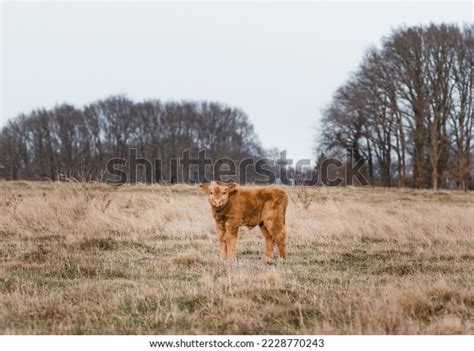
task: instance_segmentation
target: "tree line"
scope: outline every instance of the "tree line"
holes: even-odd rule
[[[162,102],[158,100],[135,102],[124,96],[113,96],[78,108],[66,103],[50,109],[37,109],[28,114],[23,114],[9,121],[0,133],[0,177],[8,180],[27,179],[47,179],[56,180],[65,177],[87,180],[101,180],[105,170],[107,161],[112,158],[128,158],[130,149],[135,149],[138,156],[149,160],[160,159],[163,163],[163,172],[167,172],[170,159],[181,157],[184,150],[189,150],[190,155],[195,155],[202,149],[206,149],[206,156],[215,159],[225,157],[237,160],[249,157],[259,157],[264,153],[254,129],[247,116],[242,110],[213,102]]]
[[[472,97],[473,77],[473,26],[438,25],[397,28],[378,45],[367,51],[359,68],[335,93],[330,104],[323,112],[318,140],[319,165],[329,157],[339,157],[349,151],[353,163],[365,162],[364,172],[370,183],[375,185],[424,188],[455,187],[462,189],[473,188],[473,146],[472,139],[474,116]],[[37,109],[10,120],[0,132],[0,179],[49,179],[74,178],[84,180],[102,180],[108,159],[115,158],[127,159],[132,148],[140,158],[162,160],[163,173],[170,174],[170,159],[181,157],[184,150],[188,150],[192,156],[205,148],[207,157],[214,159],[227,158],[237,161],[249,158],[260,158],[272,154],[264,151],[247,116],[242,110],[213,102],[162,102],[158,100],[135,102],[125,96],[117,95],[78,108],[69,104],[63,104],[50,109]]]
[[[473,124],[473,53],[474,49],[473,26],[433,25],[394,29],[389,36],[382,39],[382,44],[367,51],[359,68],[335,93],[330,104],[323,112],[318,139],[320,158],[339,153],[343,150],[349,150],[354,161],[364,159],[366,163],[366,174],[371,183],[388,187],[392,186],[424,188],[456,187],[463,190],[473,186],[472,170],[473,146],[472,142]]]

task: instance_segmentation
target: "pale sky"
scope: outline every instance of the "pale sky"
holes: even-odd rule
[[[264,147],[286,149],[291,158],[313,158],[315,128],[322,109],[329,103],[333,93],[358,66],[366,49],[377,43],[396,26],[446,22],[462,24],[473,22],[472,3],[320,3],[99,3],[84,3],[2,3],[2,21],[1,104],[0,125],[21,113],[40,107],[52,108],[55,104],[66,102],[79,106],[113,94],[124,94],[135,100],[154,98],[164,100],[213,100],[243,109],[249,116]]]

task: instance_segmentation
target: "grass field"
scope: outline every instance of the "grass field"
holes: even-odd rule
[[[263,242],[258,229],[241,229],[237,264],[224,264],[218,260],[219,249],[207,200],[196,188],[188,186],[162,187],[158,186],[114,187],[96,184],[30,182],[0,182],[0,332],[4,334],[348,334],[474,334],[474,273],[474,193],[348,188],[316,189],[289,188],[290,202],[287,215],[289,261],[271,267],[263,262]]]

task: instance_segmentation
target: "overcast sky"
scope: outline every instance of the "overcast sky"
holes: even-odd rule
[[[472,23],[472,3],[397,3],[387,4],[365,3],[233,3],[125,3],[42,3],[2,3],[2,81],[0,125],[19,114],[42,106],[50,108],[59,103],[68,102],[79,106],[118,92],[136,100],[155,98],[165,100],[212,100],[239,107],[245,111],[254,125],[264,147],[278,146],[294,158],[312,158],[315,130],[321,110],[328,104],[333,93],[358,66],[365,50],[376,43],[394,27],[433,22]]]

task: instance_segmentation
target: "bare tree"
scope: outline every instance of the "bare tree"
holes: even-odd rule
[[[151,160],[158,158],[162,159],[163,173],[170,170],[169,159],[180,156],[185,149],[196,155],[199,150],[204,149],[211,158],[228,157],[238,161],[245,157],[262,156],[263,152],[256,134],[246,114],[241,110],[213,102],[168,102],[164,104],[157,100],[150,100],[136,103],[124,96],[112,96],[104,100],[100,100],[79,109],[67,104],[57,106],[51,110],[39,109],[32,112],[28,115],[21,115],[7,124],[0,134],[1,155],[0,160],[0,177],[8,179],[33,179],[42,178],[57,179],[63,175],[88,180],[98,178],[104,169],[107,160],[113,157],[127,158],[130,148],[137,149],[139,157],[145,157]]]
[[[473,124],[472,97],[472,55],[473,49],[472,26],[461,30],[457,26],[441,24],[424,27],[399,28],[383,39],[381,47],[369,49],[359,69],[348,82],[337,90],[330,105],[323,113],[322,124],[323,129],[321,143],[327,150],[335,148],[352,148],[368,159],[370,173],[378,176],[378,183],[390,186],[396,173],[399,186],[405,186],[409,173],[415,188],[430,187],[437,190],[440,186],[449,186],[447,180],[455,178],[459,187],[465,189],[469,183],[472,148],[471,144]],[[396,172],[391,169],[394,155],[397,163]],[[376,166],[372,161],[372,153],[377,161]],[[444,185],[439,182],[445,180]]]

